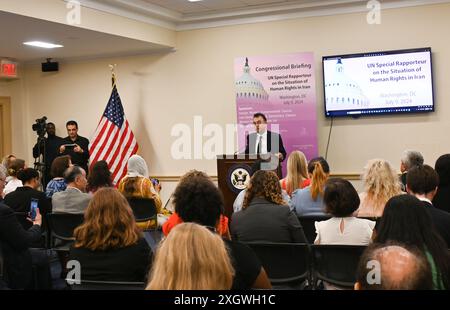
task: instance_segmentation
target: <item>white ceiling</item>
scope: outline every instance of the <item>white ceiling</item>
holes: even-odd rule
[[[205,0],[191,3],[187,0],[79,0],[84,6],[123,16],[180,31],[184,30],[269,21],[305,17],[341,14],[357,12],[369,12],[368,0]],[[379,0],[381,4],[381,10],[385,9],[450,2],[450,0]]]
[[[53,58],[56,60],[84,59],[102,57],[130,55],[148,53],[164,50],[165,47],[155,44],[84,29],[37,19],[0,11],[0,29],[7,29],[7,31],[0,31],[0,57],[6,57],[16,59],[23,62],[43,61],[47,58]],[[50,50],[23,45],[23,42],[30,41],[39,41],[61,44],[65,47]]]

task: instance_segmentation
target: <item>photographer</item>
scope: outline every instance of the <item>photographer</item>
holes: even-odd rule
[[[63,142],[61,137],[56,136],[55,131],[55,125],[50,122],[46,124],[45,123],[46,118],[45,117],[40,120],[37,120],[37,124],[33,125],[33,131],[36,127],[38,135],[38,141],[33,148],[33,157],[37,158],[43,154],[43,162],[42,162],[45,166],[45,180],[41,183],[43,183],[44,189],[47,184],[52,178],[50,172],[51,165],[54,159],[59,156],[59,148]],[[45,131],[47,134],[47,138],[45,138]]]

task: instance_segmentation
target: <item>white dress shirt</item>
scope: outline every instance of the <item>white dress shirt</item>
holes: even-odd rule
[[[266,154],[268,153],[267,146],[267,129],[263,134],[257,133],[256,140],[254,155],[258,153],[258,147],[260,139],[261,139],[262,144],[261,147],[261,154]]]

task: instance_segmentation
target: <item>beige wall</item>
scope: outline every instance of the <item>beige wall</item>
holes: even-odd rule
[[[177,123],[192,124],[194,115],[202,115],[205,123],[218,123],[222,125],[236,122],[234,94],[233,63],[235,57],[249,55],[266,55],[310,51],[315,52],[317,83],[317,105],[320,154],[325,152],[330,120],[323,118],[321,57],[325,55],[431,46],[433,50],[436,113],[421,115],[395,116],[335,120],[328,157],[332,170],[337,173],[359,173],[368,159],[378,157],[389,159],[397,169],[403,149],[417,149],[423,152],[427,162],[432,164],[440,154],[449,152],[448,133],[450,129],[450,88],[448,84],[447,70],[450,66],[450,43],[447,39],[450,26],[450,4],[382,11],[382,25],[367,25],[365,13],[310,18],[181,32],[177,34],[177,51],[172,53],[61,64],[59,74],[42,74],[38,66],[28,66],[25,71],[25,78],[21,80],[24,88],[20,93],[20,85],[14,85],[16,97],[12,98],[14,112],[19,121],[22,107],[21,103],[26,106],[26,121],[14,127],[25,130],[27,151],[36,140],[30,128],[33,120],[44,115],[57,124],[57,133],[64,136],[64,124],[69,119],[75,119],[79,122],[81,135],[91,137],[104,109],[110,93],[110,76],[108,64],[116,62],[119,90],[127,116],[141,146],[140,153],[148,160],[151,174],[164,176],[179,175],[191,168],[198,168],[216,176],[216,164],[214,160],[173,160],[169,150],[174,139],[170,135],[172,126]],[[29,157],[21,143],[16,141],[13,146],[19,155]],[[22,134],[20,130],[16,133],[18,141]]]

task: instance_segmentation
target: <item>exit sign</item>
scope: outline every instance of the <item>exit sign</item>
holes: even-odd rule
[[[10,60],[1,60],[0,63],[0,77],[3,78],[18,78],[18,63]]]

